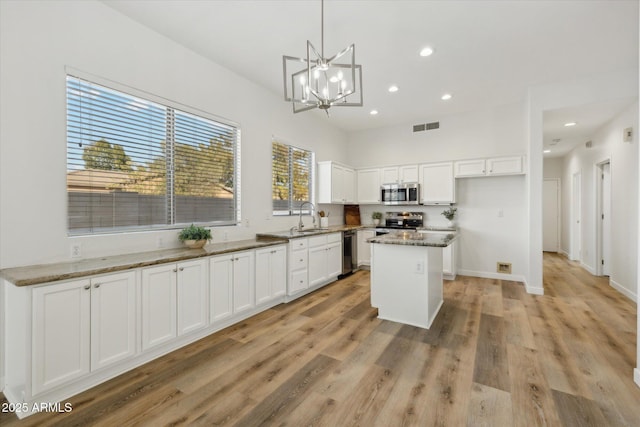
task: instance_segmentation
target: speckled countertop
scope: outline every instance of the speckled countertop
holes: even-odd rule
[[[256,235],[257,239],[271,239],[275,238],[291,240],[292,239],[308,237],[324,234],[367,228],[367,226],[357,225],[340,225],[336,226],[332,226],[327,228],[307,228],[304,232],[294,231],[280,231],[276,232],[260,233]]]
[[[284,239],[274,239],[262,238],[218,243],[211,243],[200,249],[180,248],[103,257],[76,261],[11,268],[0,270],[0,277],[18,286],[27,286],[94,275],[114,272],[166,263],[175,262],[252,249],[286,243]]]
[[[400,232],[394,232],[374,237],[366,240],[371,243],[386,244],[434,247],[448,247],[458,236],[454,233],[447,234],[441,233],[429,233],[409,231],[402,231]]]

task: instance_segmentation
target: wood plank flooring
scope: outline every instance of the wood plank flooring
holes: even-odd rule
[[[545,254],[544,296],[528,295],[519,282],[462,277],[445,283],[445,302],[431,329],[426,330],[377,319],[375,310],[369,305],[369,273],[362,271],[291,303],[278,306],[69,399],[74,411],[66,414],[38,414],[21,421],[11,414],[0,413],[1,426],[158,426],[162,425],[245,426],[632,426],[640,426],[640,389],[632,380],[636,354],[636,305],[608,285],[606,278],[593,277],[577,265],[556,254]]]

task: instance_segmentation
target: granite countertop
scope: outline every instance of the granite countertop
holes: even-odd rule
[[[299,238],[309,237],[319,235],[352,230],[356,230],[366,228],[366,226],[358,225],[339,225],[326,228],[305,228],[303,232],[297,231],[282,231],[262,233],[257,234],[256,237],[258,240],[265,239],[285,239],[289,240]]]
[[[441,226],[425,226],[423,227],[419,227],[418,226],[417,231],[429,231],[444,232],[448,232],[455,233],[459,230],[455,227]]]
[[[98,258],[80,260],[76,261],[11,268],[0,270],[0,277],[18,286],[27,286],[94,275],[114,272],[166,263],[175,262],[252,249],[286,243],[284,239],[254,239],[207,244],[204,248],[200,249],[179,248],[102,257]]]
[[[429,233],[413,231],[402,231],[400,232],[394,232],[374,237],[366,240],[371,243],[386,244],[434,247],[448,247],[458,236],[454,233],[447,234],[439,233]]]

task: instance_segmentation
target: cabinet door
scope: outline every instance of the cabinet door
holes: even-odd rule
[[[54,285],[40,287],[33,290],[32,380],[32,394],[37,394],[89,373],[90,365],[90,281],[87,279]]]
[[[309,248],[308,263],[308,272],[309,276],[308,282],[310,288],[325,281],[327,277],[328,268],[327,267],[327,254],[326,245],[320,246]]]
[[[487,160],[487,175],[502,175],[523,174],[523,164],[521,155],[516,157],[492,158]]]
[[[343,178],[342,182],[343,190],[343,203],[355,203],[356,199],[355,182],[355,170],[348,168],[343,168]]]
[[[208,285],[206,265],[206,260],[196,260],[192,261],[178,263],[177,282],[177,334],[180,335],[205,327],[208,323]]]
[[[370,265],[371,255],[371,244],[367,242],[367,239],[375,237],[375,231],[371,230],[360,230],[357,232],[358,238],[358,265]]]
[[[387,167],[381,169],[381,184],[393,183],[397,183],[399,180],[399,168],[397,167]]]
[[[271,257],[271,293],[273,297],[283,296],[286,294],[287,276],[287,267],[286,258],[287,252],[285,246],[279,246],[274,248]]]
[[[327,279],[335,278],[342,273],[342,243],[332,243],[326,247]]]
[[[234,256],[230,255],[223,255],[210,258],[210,322],[213,323],[231,316],[233,312],[233,261]]]
[[[174,339],[177,335],[177,297],[176,293],[177,275],[177,267],[173,265],[163,265],[142,270],[142,348],[145,350]]]
[[[336,203],[344,203],[345,197],[345,189],[343,185],[345,173],[345,168],[338,165],[332,164],[331,169],[331,202]]]
[[[446,163],[426,164],[420,166],[421,184],[421,199],[423,204],[447,204],[455,202],[455,182],[453,174],[453,163],[448,162]]]
[[[357,170],[357,202],[361,204],[370,203],[372,204],[376,203],[380,203],[380,170],[378,169]]]
[[[91,369],[95,370],[130,357],[136,354],[137,315],[136,286],[136,274],[133,270],[128,272],[95,278],[91,280],[92,287],[91,296]]]
[[[419,174],[418,165],[408,165],[399,167],[399,178],[400,182],[405,183],[419,182]]]
[[[233,301],[234,313],[238,313],[255,307],[255,289],[254,270],[255,266],[254,261],[254,252],[241,252],[233,255],[233,273],[234,277],[233,282]]]
[[[475,159],[477,160],[472,160],[456,161],[454,165],[455,165],[455,177],[464,177],[485,176],[486,172],[484,159]]]
[[[452,266],[452,255],[453,245],[450,245],[444,248],[443,249],[443,274],[452,274],[453,269]]]
[[[255,278],[256,276],[255,285],[255,292],[256,304],[260,304],[269,301],[272,295],[271,286],[271,270],[272,248],[265,249],[257,250],[255,256]]]

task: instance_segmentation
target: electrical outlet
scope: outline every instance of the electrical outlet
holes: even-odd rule
[[[81,244],[79,243],[75,243],[71,245],[71,257],[74,258],[80,258],[82,255]]]
[[[157,248],[163,248],[165,247],[163,238],[162,237],[158,237],[157,242]]]
[[[416,268],[415,273],[420,274],[422,274],[424,271],[424,266],[423,262],[419,261],[416,264]]]

